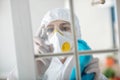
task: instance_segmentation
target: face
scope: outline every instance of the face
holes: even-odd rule
[[[47,32],[47,35],[50,35],[57,31],[62,34],[64,32],[70,32],[71,34],[71,26],[69,22],[61,20],[57,20],[52,22],[47,26],[47,30],[46,28]]]
[[[71,40],[73,39],[70,38],[71,36],[70,37],[71,33],[71,26],[69,22],[61,20],[57,20],[52,22],[46,27],[47,33],[47,34],[50,40],[49,41],[52,45],[53,43],[54,51],[55,53],[60,52],[67,52],[71,50],[72,49],[72,45],[70,44],[72,44]],[[58,32],[62,35],[57,35],[57,39],[55,36],[53,36],[55,32]],[[63,63],[65,58],[66,59],[65,57],[61,56],[60,55],[59,59],[62,60]],[[70,33],[70,35],[66,36],[66,35]],[[65,36],[62,36],[63,35]]]

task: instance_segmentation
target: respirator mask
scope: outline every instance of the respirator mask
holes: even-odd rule
[[[71,32],[67,32],[67,31],[62,32],[58,30],[56,30],[51,34],[49,35],[48,40],[49,44],[53,44],[54,51],[52,52],[57,53],[63,53],[61,52],[65,53],[63,52],[69,52],[73,51],[73,37]],[[58,58],[63,59],[65,58],[65,56],[61,56]]]

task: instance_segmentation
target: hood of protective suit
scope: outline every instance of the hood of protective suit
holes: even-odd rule
[[[55,8],[57,9],[53,9],[47,12],[43,18],[41,22],[40,28],[38,30],[36,34],[37,38],[38,36],[44,38],[45,39],[46,38],[46,34],[45,33],[44,35],[45,31],[44,29],[48,26],[47,25],[53,21],[58,20],[62,20],[67,21],[71,23],[70,10],[63,8]],[[77,40],[81,38],[80,27],[78,18],[77,18],[75,14],[75,22],[76,36]]]

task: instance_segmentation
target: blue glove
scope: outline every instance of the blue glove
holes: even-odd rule
[[[80,64],[79,62],[81,72],[81,76],[82,78],[80,79],[85,80],[94,80],[94,73],[86,74],[84,71],[87,65],[88,63],[89,65],[90,60],[91,62],[92,56],[91,55],[87,55],[85,56],[79,56],[79,60]],[[82,40],[78,40],[78,50],[81,51],[86,50],[90,50],[91,49],[87,44],[86,42]],[[76,80],[76,73],[75,66],[72,70],[71,77],[70,75],[70,80]]]

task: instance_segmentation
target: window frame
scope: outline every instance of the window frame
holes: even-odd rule
[[[119,64],[120,62],[120,58],[119,60],[120,55],[120,46],[119,48],[102,50],[97,50],[83,51],[79,51],[78,53],[77,48],[77,44],[76,40],[75,31],[74,27],[73,28],[72,27],[74,38],[75,50],[76,51],[72,53],[72,52],[68,54],[61,54],[63,53],[53,54],[54,53],[48,54],[34,55],[33,52],[34,52],[33,50],[32,31],[30,15],[29,6],[29,0],[10,0],[11,4],[11,8],[13,24],[14,31],[15,45],[16,53],[17,59],[16,57],[17,62],[19,79],[22,80],[24,79],[35,80],[37,79],[35,65],[35,58],[39,57],[43,58],[41,57],[46,57],[63,56],[73,56],[75,57],[76,69],[76,79],[81,80],[80,71],[80,66],[77,64],[79,63],[78,56],[81,55],[97,54],[97,53],[101,54],[103,53],[118,52],[119,54],[118,53]],[[118,30],[120,30],[120,0],[114,0],[116,1],[116,5],[115,9],[116,9],[117,15],[118,19],[117,17],[118,27],[119,25]],[[74,12],[73,7],[73,0],[69,0],[70,7],[71,13],[72,25],[74,26],[74,18],[73,13]],[[118,31],[119,33],[118,32],[119,38],[119,46],[120,44],[120,31]],[[31,70],[31,72],[28,71]],[[27,61],[26,59],[27,56]],[[23,36],[24,34],[24,38]],[[22,58],[22,62],[21,60]],[[28,68],[29,66],[29,70]],[[25,74],[22,74],[23,73]]]

